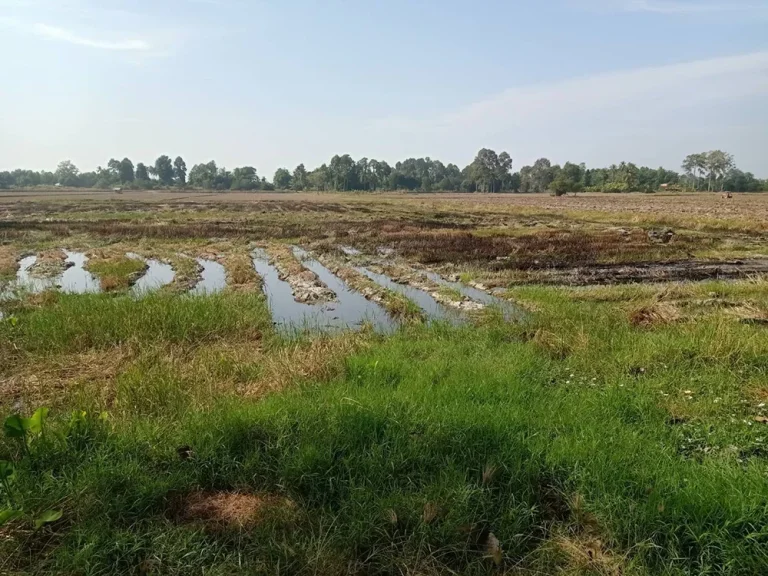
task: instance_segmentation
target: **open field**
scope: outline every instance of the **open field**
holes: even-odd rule
[[[180,192],[0,192],[0,414],[8,416],[0,446],[0,574],[509,574],[628,575],[761,574],[768,569],[768,195],[590,195],[556,198],[540,195],[265,194]]]

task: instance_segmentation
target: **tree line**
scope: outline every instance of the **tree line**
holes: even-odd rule
[[[70,161],[62,161],[54,172],[22,170],[0,172],[0,188],[24,188],[40,186],[60,186],[105,189],[116,187],[138,189],[189,188],[219,190],[393,191],[398,190],[429,192],[438,191],[551,193],[559,195],[584,191],[603,192],[653,192],[659,190],[726,190],[740,192],[768,190],[768,180],[757,179],[753,174],[738,169],[731,154],[718,150],[686,156],[682,164],[682,173],[662,168],[639,167],[626,161],[606,168],[589,168],[583,163],[552,164],[548,158],[542,158],[515,173],[511,156],[506,152],[499,153],[486,148],[480,150],[472,162],[464,168],[429,158],[410,158],[391,165],[384,161],[365,158],[355,160],[349,155],[336,155],[329,161],[309,172],[302,163],[294,169],[279,168],[270,182],[251,165],[228,170],[212,161],[194,165],[189,171],[181,155],[173,159],[166,155],[159,156],[153,164],[134,163],[129,158],[109,160],[106,166],[91,172],[82,172]]]

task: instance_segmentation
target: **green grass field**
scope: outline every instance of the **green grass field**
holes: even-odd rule
[[[504,296],[527,311],[519,321],[505,322],[495,314],[482,315],[462,326],[407,322],[390,337],[367,330],[329,334],[280,332],[273,325],[266,299],[257,288],[241,251],[236,254],[244,276],[218,295],[192,296],[161,290],[138,299],[125,291],[74,296],[49,291],[6,304],[0,326],[0,405],[5,421],[0,463],[0,574],[314,574],[383,574],[750,575],[768,573],[768,284],[762,276],[735,281],[580,287],[510,286]]]

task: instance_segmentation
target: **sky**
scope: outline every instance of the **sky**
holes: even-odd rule
[[[768,178],[768,0],[0,0],[0,170],[20,168],[53,170],[58,162],[69,158],[82,170],[93,170],[113,157],[151,164],[158,155],[183,156],[189,166],[214,159],[221,167],[252,166],[269,179],[278,167],[317,166],[339,153],[395,162],[424,155],[465,166],[483,146],[510,152],[516,170],[540,157],[605,166],[622,161],[678,169],[686,154],[714,149],[731,151],[739,168]]]

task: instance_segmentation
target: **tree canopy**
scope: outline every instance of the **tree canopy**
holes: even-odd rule
[[[189,171],[183,157],[162,155],[148,166],[140,161],[135,166],[130,158],[110,159],[106,168],[98,167],[94,172],[82,172],[69,160],[61,162],[55,172],[24,170],[0,172],[0,188],[47,186],[58,185],[72,187],[107,188],[118,185],[135,188],[191,187],[200,189],[253,191],[257,190],[374,191],[401,190],[415,192],[445,191],[498,193],[509,192],[566,194],[584,191],[597,192],[653,192],[661,189],[684,190],[727,190],[741,192],[768,190],[768,180],[757,179],[753,174],[737,169],[732,154],[719,150],[688,155],[682,162],[682,174],[662,167],[654,168],[623,162],[603,168],[589,168],[583,163],[566,162],[561,166],[543,157],[513,173],[514,162],[510,154],[483,147],[465,169],[429,157],[404,159],[392,165],[385,161],[364,157],[356,160],[348,154],[333,156],[329,161],[310,171],[301,163],[292,172],[285,168],[278,169],[270,182],[259,176],[254,166],[237,167],[230,171],[213,161],[194,165]]]

